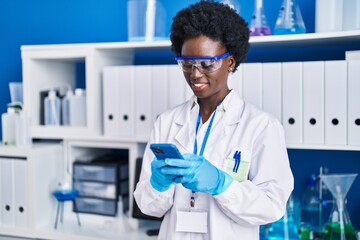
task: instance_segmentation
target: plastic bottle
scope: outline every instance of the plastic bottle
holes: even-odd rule
[[[2,121],[3,143],[5,145],[9,145],[21,147],[29,146],[31,143],[31,139],[29,131],[30,120],[26,113],[22,109],[22,104],[18,102],[12,102],[14,103],[8,104],[8,108],[6,113],[2,114]]]
[[[77,126],[79,127],[86,126],[86,100],[85,91],[86,90],[82,89],[77,88],[79,89],[75,89],[75,94],[72,98],[71,96],[70,107],[70,125],[73,126]]]
[[[298,197],[293,192],[289,198],[287,203],[285,215],[279,220],[271,224],[270,228],[269,228],[267,240],[278,240],[282,239],[291,240],[299,240],[298,229],[300,219],[301,203]]]
[[[7,112],[2,114],[2,140],[4,145],[9,146],[15,146],[16,142],[16,139],[15,124],[17,116],[16,113],[16,109],[12,107],[8,107],[7,110]]]
[[[320,225],[320,210],[319,193],[318,182],[314,174],[308,179],[307,183],[307,187],[302,198],[301,227],[301,240],[309,239],[313,239],[313,236],[317,235],[321,232]]]
[[[44,109],[45,117],[45,125],[60,125],[60,101],[59,97],[57,97],[56,93],[54,90],[50,90],[47,97],[44,100],[45,111]]]
[[[71,99],[73,96],[73,92],[70,90],[68,90],[65,96],[62,100],[61,103],[62,121],[62,125],[67,126],[71,125],[70,124],[70,103]]]
[[[30,126],[30,119],[27,114],[27,113],[22,110],[20,110],[17,112],[17,116],[15,120],[15,140],[16,146],[21,147],[26,147],[31,145]]]

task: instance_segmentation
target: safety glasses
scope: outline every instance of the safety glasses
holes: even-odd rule
[[[223,54],[218,56],[210,57],[200,57],[180,56],[176,56],[175,59],[182,70],[182,71],[186,73],[191,73],[195,67],[196,68],[197,68],[199,72],[200,72],[204,74],[213,72],[217,70],[221,67],[222,63],[222,59],[230,55],[230,54],[231,53],[227,52]]]

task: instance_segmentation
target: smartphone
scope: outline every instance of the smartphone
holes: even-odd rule
[[[151,149],[155,156],[158,160],[163,160],[167,158],[172,158],[183,159],[183,157],[177,148],[174,144],[160,143],[155,143],[150,145],[150,149]]]

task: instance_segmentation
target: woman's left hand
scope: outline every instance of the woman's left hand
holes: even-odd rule
[[[232,177],[225,172],[219,169],[213,165],[207,160],[203,156],[199,156],[194,154],[183,154],[184,159],[166,159],[165,162],[170,167],[166,167],[162,170],[171,175],[175,175],[179,176],[174,179],[174,182],[181,183],[184,187],[189,189],[195,192],[206,192],[210,194],[215,195],[219,194],[225,191],[229,186],[233,180]]]

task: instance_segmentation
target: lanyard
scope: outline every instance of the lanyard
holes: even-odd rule
[[[205,148],[212,126],[215,116],[217,107],[216,107],[211,118],[207,129],[203,140],[201,149],[199,155],[200,156],[202,156],[204,152]],[[193,153],[196,154],[197,154],[198,150],[197,143],[197,136],[200,124],[201,118],[201,114],[200,109],[198,115],[198,116],[196,124],[195,137],[194,145],[194,149]],[[220,105],[219,103],[218,107]]]
[[[208,127],[203,140],[201,149],[199,155],[200,156],[202,156],[204,152],[205,148],[210,132],[216,114],[216,110],[220,103],[219,104],[214,111],[209,123]],[[196,154],[197,154],[198,149],[197,146],[197,136],[200,124],[201,118],[201,113],[199,109],[199,111],[198,118],[197,118],[195,134],[194,149],[193,153]],[[192,193],[190,201],[190,206],[193,207],[195,206],[195,199],[196,195],[194,191],[192,191]]]

